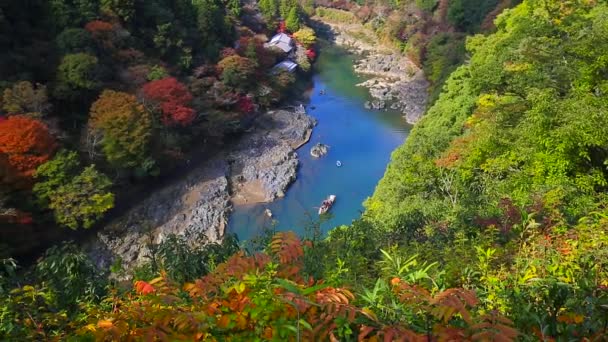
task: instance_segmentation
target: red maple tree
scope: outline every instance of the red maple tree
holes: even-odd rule
[[[187,126],[195,120],[195,111],[189,105],[193,98],[186,86],[173,77],[163,79],[150,82],[144,85],[142,90],[146,99],[154,102],[160,109],[162,113],[162,123],[168,126],[173,125]]]
[[[4,120],[0,121],[0,153],[5,154],[8,165],[4,166],[13,170],[18,178],[31,179],[37,167],[50,159],[57,146],[54,139],[49,132],[48,127],[41,121],[20,115],[11,116]]]

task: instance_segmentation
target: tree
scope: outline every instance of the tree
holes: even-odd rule
[[[438,0],[416,0],[416,6],[422,10],[429,12],[432,12],[435,8],[437,5]]]
[[[62,54],[70,54],[82,52],[91,52],[93,49],[94,43],[93,39],[91,35],[87,30],[80,28],[67,28],[58,35],[55,40],[57,47]]]
[[[21,115],[14,115],[0,121],[0,153],[7,155],[9,165],[16,173],[19,178],[26,179],[30,179],[38,166],[49,160],[56,148],[56,144],[46,125],[40,121]]]
[[[58,97],[64,99],[73,98],[79,95],[80,91],[94,90],[99,87],[99,72],[98,59],[94,56],[84,53],[77,53],[64,56],[58,68],[57,77],[57,84],[55,92]]]
[[[193,97],[190,92],[184,84],[180,82],[175,78],[170,77],[146,83],[142,89],[145,98],[153,103],[153,105],[161,110],[162,114],[162,122],[168,126],[176,125],[185,126],[189,125],[195,120],[195,113],[193,109],[189,107]]]
[[[201,44],[203,48],[203,52],[206,57],[210,59],[215,59],[224,43],[228,41],[232,36],[232,26],[225,15],[222,3],[218,0],[195,0],[193,3],[197,11],[197,17],[198,27],[202,40]]]
[[[263,16],[265,21],[270,25],[277,16],[278,16],[279,12],[279,5],[278,0],[260,0],[258,5],[261,12]]]
[[[242,10],[241,0],[227,0],[226,7],[229,13],[235,18],[239,18],[241,14]]]
[[[76,175],[80,165],[77,153],[63,150],[55,154],[54,158],[40,165],[36,170],[35,177],[38,182],[34,185],[33,190],[39,204],[43,207],[48,207],[49,205],[50,199],[58,188],[66,184]]]
[[[2,107],[7,113],[12,114],[20,113],[23,114],[28,114],[32,116],[44,116],[50,110],[51,106],[48,100],[46,86],[38,84],[34,85],[27,81],[22,81],[14,84],[12,87],[5,89],[2,98]]]
[[[152,133],[152,118],[142,105],[137,102],[135,96],[126,93],[109,90],[105,90],[91,107],[89,123],[90,134],[99,134],[102,138],[101,143],[103,152],[109,163],[118,168],[125,169],[140,167],[145,164],[148,157],[148,147]]]
[[[82,171],[76,152],[61,151],[51,160],[39,166],[36,172],[36,178],[38,182],[32,189],[41,207],[52,209],[57,223],[75,229],[82,227],[89,228],[102,217],[105,212],[113,207],[114,201],[114,196],[109,190],[111,183],[108,177],[98,172],[93,164]]]
[[[300,19],[297,7],[292,7],[287,16],[285,20],[286,28],[291,32],[295,32],[299,30],[300,28]]]
[[[221,69],[221,80],[229,87],[241,89],[247,89],[254,76],[256,68],[256,63],[248,58],[235,55],[223,59],[218,63],[218,67]]]
[[[56,222],[61,225],[74,229],[83,228],[89,228],[100,219],[104,216],[102,215],[114,206],[114,196],[109,190],[112,184],[109,178],[96,170],[94,165],[87,167],[78,175],[73,178],[67,183],[57,188],[49,198],[49,208],[53,210]]]
[[[49,3],[55,26],[60,30],[69,27],[80,27],[85,23],[93,19],[98,15],[99,5],[99,0],[50,0]]]
[[[308,27],[302,27],[302,28],[295,32],[293,35],[294,38],[305,47],[308,48],[315,44],[316,42],[316,36],[314,30]]]
[[[298,7],[298,3],[297,0],[279,0],[279,13],[282,19],[286,19],[289,15],[289,14],[292,10],[293,9]]]
[[[135,0],[101,0],[101,7],[102,11],[110,13],[115,15],[119,18],[125,23],[129,23],[133,20],[136,13],[135,8]]]

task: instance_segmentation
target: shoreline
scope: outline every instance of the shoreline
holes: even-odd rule
[[[195,166],[175,182],[155,191],[120,217],[101,228],[87,244],[92,258],[99,267],[110,267],[119,257],[126,269],[138,265],[150,255],[149,245],[161,243],[169,234],[184,235],[195,244],[219,242],[223,239],[233,205],[269,202],[284,196],[289,186],[295,181],[299,162],[296,150],[309,141],[315,122],[314,118],[295,110],[275,109],[263,113],[254,121],[252,130],[246,133],[236,142],[219,151],[208,161],[199,166]]]
[[[317,17],[312,17],[316,27],[320,31],[325,31],[329,36],[329,41],[361,57],[354,65],[354,72],[360,75],[371,76],[370,79],[357,85],[368,89],[373,100],[365,102],[366,109],[381,110],[393,110],[400,111],[408,123],[414,125],[426,111],[429,84],[424,75],[423,71],[406,56],[395,50],[386,46],[372,44],[377,39],[373,33],[361,24],[341,24],[329,22]]]

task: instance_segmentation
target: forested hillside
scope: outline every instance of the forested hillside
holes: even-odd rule
[[[102,341],[127,340],[204,341],[602,341],[608,338],[608,169],[608,5],[597,0],[499,2],[423,0],[403,3],[318,3],[356,13],[387,6],[387,14],[422,8],[439,26],[433,37],[476,32],[496,16],[492,31],[466,37],[466,54],[438,69],[454,68],[424,118],[414,127],[405,144],[394,152],[389,166],[360,219],[322,235],[318,221],[306,229],[306,236],[271,231],[242,247],[229,236],[222,243],[193,247],[185,237],[171,236],[151,249],[150,261],[127,273],[118,262],[108,270],[98,270],[75,244],[55,245],[28,271],[19,273],[13,259],[0,259],[0,338],[12,341],[35,340]],[[2,44],[14,45],[9,80],[29,79],[30,83],[6,83],[2,104],[6,114],[0,124],[0,152],[4,164],[3,174],[20,196],[34,196],[29,200],[53,213],[56,221],[70,227],[90,226],[112,202],[113,173],[124,182],[165,170],[158,153],[168,148],[160,143],[179,134],[192,140],[219,124],[211,119],[242,112],[234,108],[252,88],[238,89],[236,80],[251,80],[251,84],[288,84],[283,75],[253,81],[263,64],[253,42],[212,55],[210,47],[229,44],[222,35],[204,35],[218,40],[187,39],[190,25],[168,24],[181,38],[165,57],[148,28],[155,15],[197,15],[195,30],[226,29],[245,17],[232,2],[212,4],[198,0],[184,13],[159,1],[128,11],[117,10],[130,1],[102,1],[102,9],[68,6],[58,0],[27,9],[21,22],[11,22],[12,30],[32,30],[25,41],[12,42],[21,36],[3,36]],[[52,47],[48,62],[22,67],[27,55],[47,56],[31,51],[66,29],[52,29],[33,15],[53,8],[66,25],[86,25],[76,33],[78,43],[64,43],[71,53],[57,55]],[[122,62],[111,52],[118,37],[127,37],[150,53],[144,59],[150,70],[137,86],[115,78]],[[259,5],[267,23],[293,14],[282,2],[261,1]],[[121,132],[89,153],[78,148],[92,131],[102,135]],[[229,89],[236,102],[221,105],[209,98],[215,88]],[[91,20],[98,26],[123,27],[109,36],[93,34]],[[65,211],[78,202],[73,192],[87,198],[86,211]],[[25,3],[1,6],[5,26],[8,10],[24,10]],[[309,1],[300,3],[295,13],[312,14]],[[453,48],[450,43],[435,51],[440,60]],[[211,8],[217,25],[205,26]],[[103,80],[89,77],[99,67]],[[191,66],[179,64],[190,54]],[[265,106],[259,97],[253,96],[252,103]],[[82,51],[83,40],[93,45]],[[413,37],[403,41],[411,47]],[[255,42],[251,35],[237,33]]]
[[[4,257],[34,251],[63,229],[91,228],[118,204],[127,205],[137,201],[160,179],[173,177],[192,163],[202,162],[203,153],[234,139],[256,112],[274,106],[282,100],[295,80],[295,74],[279,70],[271,70],[286,54],[280,49],[263,47],[269,37],[279,30],[294,33],[306,50],[315,43],[314,33],[304,26],[306,16],[297,2],[282,2],[275,10],[294,11],[295,15],[279,28],[278,12],[263,19],[254,5],[237,1],[205,0],[189,1],[34,0],[0,2],[0,168],[0,233]],[[308,72],[311,63],[305,53],[300,60],[301,71]],[[314,59],[314,49],[307,54]]]

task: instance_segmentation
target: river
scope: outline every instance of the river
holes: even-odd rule
[[[302,234],[305,226],[318,219],[317,211],[321,201],[331,194],[336,194],[337,200],[331,211],[330,219],[321,225],[323,232],[340,225],[349,224],[361,215],[363,201],[372,194],[377,183],[383,175],[392,151],[404,141],[408,134],[410,127],[399,112],[366,110],[363,103],[370,99],[367,89],[355,86],[367,78],[356,75],[353,70],[354,56],[335,46],[327,46],[322,51],[316,63],[309,103],[306,112],[318,120],[318,124],[314,129],[310,141],[297,151],[300,162],[297,179],[289,188],[285,197],[270,203],[235,206],[229,221],[229,231],[236,234],[241,241],[247,240],[260,233],[264,228],[274,224],[277,231],[292,230]],[[311,147],[319,142],[330,146],[329,153],[320,159],[313,158],[309,152]],[[274,214],[272,220],[265,216],[264,212],[268,208]],[[341,168],[336,166],[338,159],[342,164]],[[322,89],[326,94],[319,94]]]

